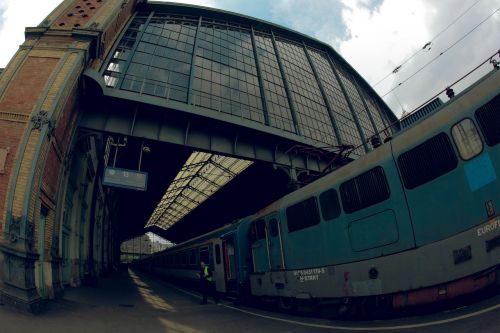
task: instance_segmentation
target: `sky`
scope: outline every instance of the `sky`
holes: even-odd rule
[[[398,116],[404,111],[411,111],[500,50],[500,1],[495,0],[300,0],[178,0],[177,2],[189,3],[223,9],[255,17],[285,26],[329,44],[361,74]],[[24,27],[37,26],[62,1],[58,0],[0,0],[0,67],[5,67],[24,39]],[[490,70],[493,65],[487,64],[454,87],[455,93],[459,92]],[[402,64],[396,73],[391,72]],[[423,50],[428,41],[432,43]]]

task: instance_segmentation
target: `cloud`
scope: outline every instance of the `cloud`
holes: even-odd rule
[[[365,8],[370,11],[377,11],[384,1],[385,0],[357,0],[357,5]]]
[[[438,2],[431,0],[414,0],[409,7],[407,2],[395,0],[385,0],[375,11],[365,7],[362,1],[353,2],[348,0],[343,0],[344,6],[342,17],[349,31],[349,37],[340,43],[340,52],[358,71],[372,85],[392,71],[406,59],[417,53],[411,60],[403,65],[400,70],[375,88],[382,96],[435,58],[436,60],[423,69],[411,79],[386,97],[386,101],[398,115],[402,108],[409,111],[452,83],[498,49],[497,41],[500,34],[500,21],[497,15],[485,23],[461,42],[440,56],[446,49],[492,12],[498,5],[495,0],[483,0],[446,31],[433,41],[430,50],[423,51],[421,47],[433,38],[457,17],[475,2],[471,1],[458,3],[453,0],[443,0]],[[457,92],[485,73],[488,68],[479,72],[456,88]]]
[[[36,26],[42,22],[50,13],[53,10],[61,3],[61,0],[46,0],[42,1],[36,0],[3,0],[0,10],[1,15],[0,22],[0,45],[2,45],[2,52],[0,52],[0,67],[5,67],[17,50],[19,46],[24,42],[24,33],[25,27],[31,27]]]
[[[4,25],[6,19],[5,14],[6,9],[7,7],[5,3],[0,3],[0,31],[1,31]]]
[[[335,47],[338,47],[340,41],[348,37],[345,24],[341,19],[341,15],[344,8],[341,2],[337,1],[322,1],[300,0],[277,0],[272,2],[271,13],[271,20],[289,27],[294,30],[310,35],[318,39]]]

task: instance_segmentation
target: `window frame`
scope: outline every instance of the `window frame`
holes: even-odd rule
[[[482,111],[491,106],[493,109],[497,104],[498,100],[496,99],[498,99],[500,95],[494,96],[491,100],[479,107],[474,111],[474,118],[476,121],[480,132],[481,132],[484,141],[488,147],[493,147],[499,144],[500,140],[495,142],[490,139],[495,139],[490,137],[490,128],[486,126],[485,125],[485,120],[487,119],[483,119],[483,116],[477,114],[479,113],[483,113]]]
[[[463,161],[469,161],[480,155],[484,151],[485,147],[485,141],[483,137],[481,136],[480,129],[471,117],[465,117],[460,120],[452,125],[450,128],[450,135],[456,150],[458,154]],[[475,129],[481,143],[481,150],[473,155],[469,158],[464,158],[454,135],[453,134],[453,129],[460,124],[468,119],[473,125]]]
[[[209,245],[203,245],[198,248],[199,260],[199,262],[204,261],[208,266],[210,263],[210,250]],[[207,258],[202,258],[202,253],[207,255]]]
[[[278,237],[280,233],[279,228],[279,222],[277,218],[276,217],[272,217],[268,222],[269,230],[269,236],[272,237]]]
[[[439,133],[429,137],[401,153],[395,158],[397,167],[399,172],[403,187],[407,190],[413,190],[418,188],[452,172],[458,168],[459,164],[459,159],[455,150],[453,146],[452,140],[449,135],[444,131],[439,132]],[[423,182],[421,181],[417,184],[407,184],[408,182],[405,177],[406,173],[402,171],[405,169],[401,167],[402,161],[401,163],[402,156],[410,152],[423,145],[436,138],[441,135],[444,135],[450,145],[451,151],[454,155],[454,166],[450,169],[445,172],[426,180]]]
[[[260,218],[251,222],[251,230],[250,228],[251,236],[251,240],[252,244],[256,242],[261,240],[265,240],[267,236],[265,219],[264,218]],[[257,224],[261,224],[263,227],[262,231],[264,232],[262,237],[259,238],[259,234],[257,226]]]
[[[342,182],[339,186],[339,191],[342,208],[345,214],[352,214],[369,208],[382,203],[386,201],[391,199],[392,193],[391,189],[391,185],[385,171],[384,167],[381,165],[377,165],[348,179]],[[371,202],[366,203],[366,194],[359,195],[360,191],[358,190],[358,194],[356,198],[360,201],[360,207],[353,207],[354,204],[346,200],[344,193],[347,193],[347,190],[342,189],[346,186],[351,186],[350,182],[354,182],[354,185],[358,188],[358,179],[363,176],[367,175],[368,173],[379,172],[375,170],[380,170],[382,176],[384,180],[384,184],[387,190],[382,200]],[[378,193],[382,195],[382,192]]]
[[[314,195],[313,195],[309,197],[293,204],[289,206],[285,209],[286,221],[288,233],[292,233],[303,230],[319,225],[321,222],[320,209],[319,211],[318,198]],[[313,199],[314,201],[317,214],[317,222],[313,224],[310,224],[304,227],[296,228],[291,229],[290,227],[289,210],[290,209],[302,204],[307,201]]]
[[[332,187],[322,192],[318,195],[319,211],[320,209],[321,216],[324,221],[329,221],[334,220],[339,218],[343,211],[341,202],[339,194],[339,191],[335,188]],[[324,213],[323,211],[322,198],[326,193],[332,191],[334,191],[338,208],[338,213],[334,216],[330,218],[326,218]]]
[[[222,263],[221,254],[221,247],[219,243],[215,244],[215,254],[216,264],[219,265]]]

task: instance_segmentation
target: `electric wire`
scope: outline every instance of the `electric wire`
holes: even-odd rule
[[[425,49],[429,45],[452,26],[468,12],[477,4],[483,0],[477,0],[463,12],[450,23],[443,29],[438,33],[428,42],[425,45],[403,61],[403,62],[392,71],[390,72],[376,83],[372,86],[375,87],[386,79],[392,74],[394,74],[404,65]]]
[[[429,99],[425,102],[416,108],[409,112],[403,117],[401,119],[390,124],[376,134],[379,134],[393,127],[398,125],[403,119],[410,117],[414,113],[424,106],[429,103],[441,94],[445,92],[447,89],[452,87],[461,81],[474,72],[482,66],[488,62],[492,63],[492,59],[496,56],[500,56],[500,49],[485,60],[451,84],[446,88],[442,90]],[[370,141],[368,140],[363,143],[357,146],[353,147],[351,151],[354,151]]]
[[[380,97],[384,97],[393,91],[398,88],[412,78],[444,54],[463,40],[484,23],[494,15],[500,10],[500,7],[499,7],[484,19],[465,34],[449,46],[443,51],[438,55],[425,64],[412,74],[408,77],[383,95]]]

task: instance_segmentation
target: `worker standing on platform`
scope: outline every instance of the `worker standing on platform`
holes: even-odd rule
[[[218,299],[214,281],[213,280],[213,276],[212,272],[209,267],[204,261],[200,261],[200,273],[197,274],[200,279],[200,285],[203,296],[203,300],[200,304],[207,304],[207,300],[208,294],[211,294],[214,299],[214,303],[218,303]]]

